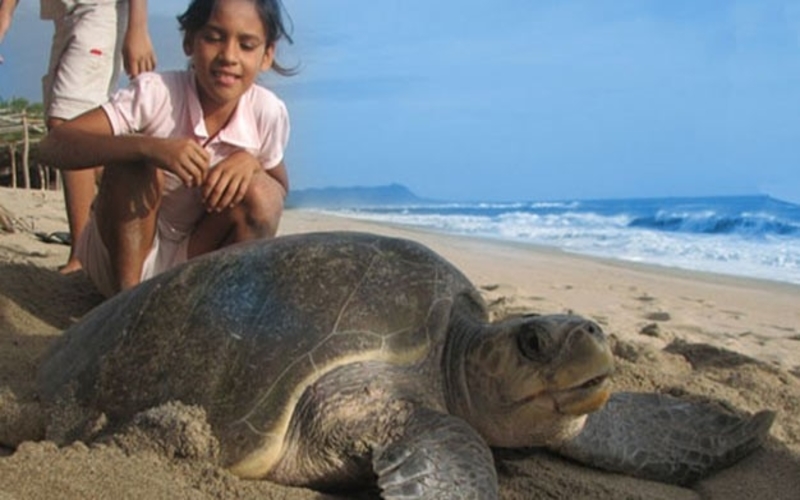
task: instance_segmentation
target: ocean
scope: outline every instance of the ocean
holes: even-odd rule
[[[326,212],[353,218],[407,225],[441,232],[549,246],[573,253],[686,269],[800,284],[800,206],[765,196],[647,199],[573,200],[550,202],[529,201],[502,203],[481,202],[467,203],[429,203],[406,205],[376,206],[331,210]]]

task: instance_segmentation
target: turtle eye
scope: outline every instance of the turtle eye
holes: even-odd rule
[[[522,327],[518,335],[518,345],[521,352],[526,358],[534,361],[541,360],[549,343],[547,333],[533,325],[529,324]]]

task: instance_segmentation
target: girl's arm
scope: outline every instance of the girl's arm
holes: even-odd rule
[[[43,162],[60,169],[75,170],[100,165],[110,166],[119,165],[130,167],[139,164],[151,164],[174,173],[187,185],[200,185],[209,165],[209,155],[195,140],[183,138],[159,138],[142,135],[125,135],[115,136],[106,114],[101,108],[97,108],[52,129],[40,144],[40,154]]]

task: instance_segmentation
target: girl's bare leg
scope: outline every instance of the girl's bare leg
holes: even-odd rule
[[[163,173],[154,167],[137,164],[110,166],[104,169],[95,209],[95,216],[101,237],[108,251],[118,287],[120,291],[139,284],[144,261],[151,249],[155,236],[157,215],[160,204],[163,184]]]
[[[218,213],[207,214],[198,225],[190,239],[188,249],[189,258],[215,250],[234,243],[276,236],[283,209],[286,192],[282,185],[264,171],[259,171],[252,179],[247,193],[243,201],[236,206]]]

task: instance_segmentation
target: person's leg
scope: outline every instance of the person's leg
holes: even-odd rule
[[[257,239],[273,237],[277,234],[278,226],[283,210],[286,193],[282,185],[263,171],[259,171],[252,179],[244,200],[236,206],[218,213],[207,214],[200,222],[190,238],[187,255],[190,258],[215,250],[234,243]]]
[[[92,203],[96,192],[96,178],[99,168],[76,171],[62,171],[63,185],[66,211],[71,239],[71,245],[69,257],[67,263],[58,269],[61,274],[68,274],[81,270],[81,264],[75,254],[75,243],[88,222]]]
[[[143,264],[153,245],[157,227],[157,216],[160,205],[163,186],[163,173],[154,167],[139,165],[126,165],[106,168],[101,179],[100,189],[96,198],[94,215],[101,238],[108,252],[119,291],[133,287],[140,282]]]
[[[67,263],[59,269],[60,274],[68,274],[80,270],[82,265],[75,255],[75,245],[81,233],[88,222],[92,203],[96,193],[97,178],[103,170],[99,167],[89,169],[70,171],[62,171],[64,197],[71,242],[70,254]],[[59,125],[65,121],[53,118],[47,121],[48,130]]]
[[[124,31],[121,23],[125,20],[116,4],[106,5],[80,5],[54,20],[55,27],[48,72],[43,81],[44,101],[50,129],[105,102],[111,91],[116,88],[121,61],[118,53]],[[97,177],[101,172],[101,166],[84,170],[63,172],[65,203],[72,244],[68,262],[59,270],[63,275],[81,269],[81,265],[75,254],[75,244],[89,219],[90,208],[96,192]]]

